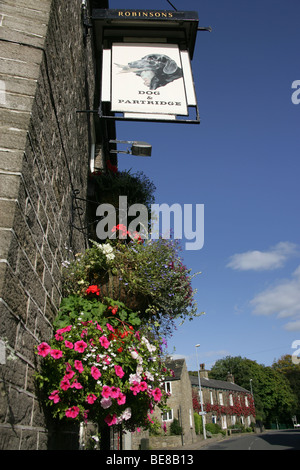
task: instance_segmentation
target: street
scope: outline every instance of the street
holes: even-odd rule
[[[281,430],[267,431],[261,434],[253,434],[241,435],[237,437],[232,437],[223,441],[221,441],[205,445],[201,450],[256,450],[254,451],[263,450],[300,450],[300,430],[296,429],[291,429],[287,430]]]

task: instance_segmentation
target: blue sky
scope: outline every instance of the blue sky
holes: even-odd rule
[[[200,343],[198,354],[199,362],[204,362],[209,370],[217,360],[229,355],[246,357],[268,366],[282,355],[296,353],[291,344],[300,338],[300,106],[292,103],[292,83],[300,78],[299,55],[300,33],[299,25],[300,11],[299,0],[175,0],[171,3],[179,10],[198,10],[199,26],[212,26],[212,32],[198,32],[192,66],[201,121],[201,125],[131,122],[117,122],[117,140],[142,140],[152,144],[152,158],[143,158],[119,155],[119,169],[142,170],[156,184],[156,203],[203,204],[205,209],[204,223],[205,241],[202,250],[181,252],[185,263],[193,272],[202,271],[194,280],[193,287],[198,290],[196,297],[199,311],[206,311],[204,315],[179,327],[169,342],[169,351],[185,359],[190,370],[196,369],[195,344]],[[173,10],[167,1],[110,0],[110,8]]]

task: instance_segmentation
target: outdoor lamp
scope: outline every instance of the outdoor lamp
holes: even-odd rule
[[[114,143],[131,144],[131,147],[126,150],[122,150],[114,149],[110,150],[110,153],[121,153],[130,154],[136,156],[150,157],[151,156],[152,148],[151,144],[141,141],[128,141],[110,140],[109,143]]]

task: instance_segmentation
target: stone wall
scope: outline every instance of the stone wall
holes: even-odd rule
[[[0,70],[1,131],[0,136],[0,397],[0,449],[23,450],[45,449],[57,446],[51,437],[35,393],[34,378],[37,362],[33,347],[51,336],[51,323],[55,316],[61,297],[61,267],[63,261],[86,247],[86,237],[70,225],[71,219],[77,228],[86,224],[76,209],[71,218],[72,191],[79,189],[81,198],[86,196],[91,140],[92,115],[75,111],[93,108],[95,93],[95,68],[91,37],[84,38],[81,0],[2,0],[0,12]],[[60,439],[61,447],[73,448],[77,445],[77,435],[66,434],[66,442]]]
[[[170,379],[169,384],[166,380],[166,386],[170,394],[167,400],[167,405],[172,412],[172,416],[169,415],[168,419],[163,422],[161,411],[158,407],[155,408],[154,413],[154,418],[158,420],[159,423],[166,425],[166,435],[162,429],[158,440],[166,437],[169,446],[174,442],[179,445],[186,445],[195,442],[196,436],[195,431],[192,395],[192,389],[190,380],[185,360],[180,359],[169,362],[168,367],[176,370],[175,374],[175,378]],[[169,436],[171,423],[174,419],[177,419],[182,429],[182,436]],[[156,446],[156,439],[152,439],[151,435],[151,445]],[[174,437],[173,441],[172,440],[168,441],[168,437]],[[177,443],[180,439],[180,444]]]

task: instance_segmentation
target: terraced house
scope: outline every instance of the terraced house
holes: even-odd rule
[[[205,364],[200,364],[201,399],[203,404],[203,409],[206,413],[204,417],[206,423],[216,423],[224,430],[233,426],[250,427],[251,423],[255,422],[255,409],[253,397],[250,391],[234,383],[234,378],[232,374],[228,374],[227,381],[217,380],[209,378],[209,371],[205,370]],[[200,411],[199,394],[199,380],[197,376],[190,376],[192,386],[194,407],[195,411]]]

